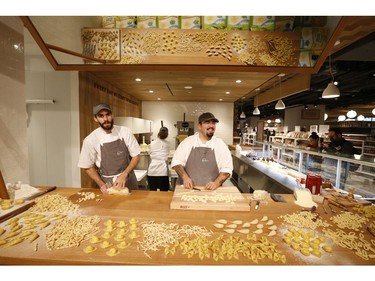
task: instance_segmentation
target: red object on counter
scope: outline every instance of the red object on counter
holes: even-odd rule
[[[308,188],[311,192],[313,194],[320,194],[322,184],[322,180],[321,175],[316,174],[312,174],[308,173],[306,179],[306,188]]]

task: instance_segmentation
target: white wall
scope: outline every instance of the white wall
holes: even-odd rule
[[[0,83],[1,87],[0,94],[0,167],[5,183],[20,181],[27,183],[29,180],[29,173],[28,152],[26,130],[25,84],[24,69],[24,58],[23,49],[13,47],[16,45],[23,46],[23,25],[21,21],[18,17],[0,17]]]
[[[325,106],[323,105],[319,105],[315,108],[312,104],[307,106],[311,109],[316,109],[320,110],[320,118],[316,120],[317,119],[301,119],[301,111],[304,110],[304,106],[295,107],[293,108],[285,109],[285,119],[283,123],[283,126],[288,126],[288,130],[290,131],[294,131],[296,125],[297,126],[306,126],[306,127],[309,132],[310,126],[311,125],[322,125],[324,124],[324,120]]]
[[[219,121],[216,127],[215,137],[216,136],[223,139],[226,144],[233,144],[233,103],[213,102],[160,102],[142,101],[142,118],[154,121],[153,122],[153,131],[152,138],[156,138],[158,132],[160,128],[162,119],[164,125],[169,129],[169,135],[167,139],[171,145],[171,149],[175,149],[175,138],[177,134],[177,129],[174,125],[179,121],[183,121],[183,113],[186,113],[186,121],[194,121],[195,129],[196,133],[198,129],[198,116],[204,112],[212,112]]]
[[[26,57],[26,69],[25,73],[26,79],[26,95],[27,99],[55,100],[54,104],[27,104],[28,118],[28,125],[27,129],[29,152],[30,174],[30,184],[38,186],[80,187],[80,171],[77,165],[80,151],[79,136],[79,97],[78,72],[64,72],[54,71],[44,56],[33,55]]]

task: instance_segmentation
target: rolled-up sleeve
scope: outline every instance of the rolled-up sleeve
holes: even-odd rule
[[[218,144],[216,148],[215,149],[215,157],[217,157],[217,161],[219,172],[224,173],[229,173],[231,177],[233,170],[233,162],[231,154],[229,149],[225,143],[220,139],[218,139]]]
[[[179,145],[175,151],[171,162],[171,166],[172,168],[178,165],[181,165],[185,167],[187,160],[188,155],[191,150],[191,147],[188,145],[188,141],[187,139],[182,142]]]
[[[94,166],[97,157],[97,153],[92,144],[86,139],[83,142],[83,143],[79,159],[78,163],[78,167],[83,168],[90,168]]]

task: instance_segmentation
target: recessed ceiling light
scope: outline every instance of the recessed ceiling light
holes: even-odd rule
[[[184,86],[185,89],[192,89],[192,86]]]
[[[247,97],[244,96],[240,99],[245,99]]]
[[[338,85],[338,82],[336,81],[335,80],[333,84],[335,85]]]
[[[223,101],[223,99],[219,99],[219,101]]]
[[[334,46],[336,46],[340,44],[341,42],[342,41],[338,40],[334,43]]]
[[[158,98],[156,99],[160,101],[161,99],[162,98]]]
[[[149,93],[154,93],[154,91],[153,90],[149,90]]]
[[[228,91],[224,93],[227,94],[227,95],[231,93]]]
[[[141,80],[141,78],[136,78],[135,81],[140,82]]]
[[[239,80],[236,80],[236,83],[241,83],[243,81]]]

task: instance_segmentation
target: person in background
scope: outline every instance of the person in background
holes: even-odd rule
[[[170,144],[165,140],[168,136],[168,128],[164,127],[161,127],[157,136],[157,139],[151,142],[150,147],[150,158],[151,162],[148,168],[147,175],[148,183],[150,190],[155,191],[158,189],[161,191],[168,191],[170,186],[169,183],[168,158],[169,153],[170,149]]]
[[[84,139],[80,156],[79,158],[78,167],[83,168],[90,178],[95,181],[103,193],[107,192],[108,187],[112,187],[116,189],[124,189],[126,186],[129,190],[138,189],[138,185],[134,170],[140,159],[140,148],[136,139],[129,128],[121,126],[114,125],[114,120],[111,108],[108,104],[102,103],[93,106],[93,113],[95,122],[100,126],[93,131]]]
[[[325,148],[327,152],[336,152],[341,154],[352,155],[354,154],[355,150],[353,145],[352,142],[345,140],[346,139],[342,137],[342,132],[340,129],[336,128],[332,128],[328,130],[328,135],[330,139],[330,142]]]
[[[214,190],[221,186],[232,174],[233,166],[231,154],[227,146],[222,139],[216,138],[214,135],[216,129],[216,125],[219,121],[212,113],[207,112],[200,115],[198,119],[198,132],[182,141],[175,151],[171,165],[178,175],[177,184],[182,184],[185,188],[190,189],[196,186],[202,186],[208,190]]]
[[[309,141],[310,143],[306,146],[310,149],[318,150],[319,146],[319,139],[320,139],[317,133],[316,132],[312,132],[310,136],[309,137]]]
[[[322,159],[320,156],[312,155],[307,154],[306,161],[306,170],[310,172],[319,173],[320,168],[321,169],[320,165],[322,161]],[[319,142],[320,138],[316,132],[312,132],[310,136],[309,137],[309,143],[306,147],[307,149],[317,151],[319,150]]]

